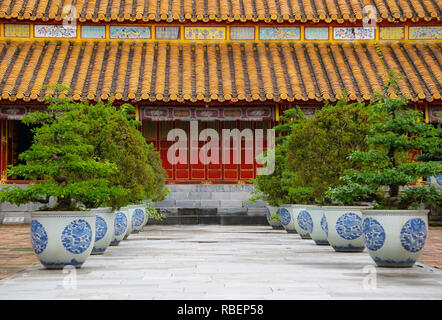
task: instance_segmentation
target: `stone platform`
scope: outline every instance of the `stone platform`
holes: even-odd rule
[[[171,192],[163,201],[157,202],[155,204],[159,211],[165,215],[166,219],[161,222],[161,224],[210,224],[233,225],[267,225],[268,223],[265,217],[265,202],[261,201],[254,203],[249,202],[254,186],[250,185],[192,185],[167,185]]]
[[[166,219],[160,222],[152,222],[156,224],[210,224],[233,225],[267,225],[268,223],[265,217],[265,202],[258,200],[255,204],[248,201],[255,186],[249,185],[224,185],[220,184],[204,185],[166,185],[172,192],[162,201],[154,203],[159,211],[165,215]],[[0,203],[0,223],[11,224],[30,223],[30,212],[38,209],[40,205],[35,203],[25,205],[17,206],[6,203]]]
[[[312,240],[302,240],[298,235],[272,229],[268,226],[239,226],[199,225],[185,226],[156,225],[146,227],[138,234],[133,234],[118,246],[108,248],[104,255],[89,257],[81,269],[45,270],[40,264],[0,281],[0,299],[177,299],[181,300],[236,299],[385,299],[442,299],[442,271],[419,263],[412,268],[394,269],[376,267],[367,252],[357,253],[337,253],[329,246],[316,246]]]

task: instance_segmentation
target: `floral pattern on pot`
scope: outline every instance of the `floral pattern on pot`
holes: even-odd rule
[[[313,230],[313,222],[312,218],[309,213],[305,210],[302,210],[299,214],[297,218],[298,224],[302,229],[308,231],[310,234]]]
[[[143,210],[138,208],[134,210],[132,217],[132,227],[138,227],[142,225],[144,223],[145,215]]]
[[[406,250],[412,252],[418,252],[424,247],[427,236],[427,230],[425,222],[419,218],[415,218],[407,221],[402,228],[400,234],[400,239],[402,247]]]
[[[118,236],[122,235],[127,229],[127,219],[125,215],[121,212],[117,212],[115,220],[115,235]]]
[[[34,219],[31,223],[31,238],[32,246],[34,250],[35,253],[38,254],[42,253],[46,248],[48,241],[48,237],[46,232],[44,228],[41,223]]]
[[[322,230],[326,233],[326,234],[328,238],[328,226],[327,221],[325,215],[324,213],[321,219],[321,222],[320,222]]]
[[[96,242],[100,240],[106,235],[107,229],[107,225],[105,221],[102,217],[97,216],[96,219],[96,235],[95,240]]]
[[[91,227],[89,223],[83,219],[78,219],[69,223],[64,229],[61,236],[61,240],[63,245],[66,249],[68,251],[75,254],[80,254],[87,250],[90,247],[92,239],[92,231]]]
[[[336,223],[336,230],[339,235],[344,239],[349,240],[353,240],[359,238],[362,234],[362,220],[357,214],[349,212],[350,213],[345,213],[339,217]]]
[[[382,226],[376,219],[370,218],[365,218],[363,222],[363,231],[364,241],[367,248],[372,251],[376,251],[380,249],[384,244],[386,235],[384,230]]]
[[[289,211],[285,208],[281,208],[279,211],[281,223],[286,226],[287,225],[290,223],[291,217]]]

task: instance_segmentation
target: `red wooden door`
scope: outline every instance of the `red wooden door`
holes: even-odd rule
[[[190,121],[175,121],[143,121],[142,132],[148,143],[153,143],[156,149],[160,154],[164,167],[168,174],[168,183],[237,183],[240,181],[247,182],[251,179],[256,177],[256,171],[260,166],[255,159],[256,156],[254,147],[256,142],[254,133],[256,129],[263,129],[264,135],[263,146],[265,150],[267,145],[266,138],[266,130],[272,126],[271,121],[198,121],[198,135],[191,145]],[[167,135],[171,129],[181,129],[187,134],[187,162],[183,163],[171,164],[167,158],[168,150],[176,141],[167,141]],[[231,140],[227,149],[229,163],[223,162],[223,154],[222,129],[237,129],[241,131],[249,128],[252,133],[252,144],[247,144],[243,135],[240,140],[240,146],[241,160],[238,164],[234,156],[234,144]],[[218,133],[219,139],[217,142],[220,148],[209,150],[206,154],[213,159],[213,152],[217,153],[218,162],[204,163],[199,155],[202,147],[207,144],[208,140],[202,141],[198,139],[201,131],[205,129],[213,129]],[[248,152],[252,160],[251,164],[246,161],[246,156]],[[194,163],[191,162],[191,152],[195,152],[196,157],[193,157]]]

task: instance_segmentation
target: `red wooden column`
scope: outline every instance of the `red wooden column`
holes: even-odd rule
[[[9,127],[9,121],[7,120],[0,120],[0,175],[0,184],[5,184],[7,179],[7,175],[6,171],[8,164],[8,149]]]

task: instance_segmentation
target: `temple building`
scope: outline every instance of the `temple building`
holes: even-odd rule
[[[349,100],[369,101],[371,93],[381,90],[390,69],[407,76],[400,81],[400,90],[410,98],[410,106],[425,111],[426,122],[442,122],[442,42],[441,3],[436,0],[159,0],[22,0],[0,0],[0,115],[1,149],[0,164],[1,184],[26,183],[18,177],[8,176],[5,169],[18,161],[18,154],[28,148],[32,139],[31,131],[19,121],[23,115],[42,106],[45,98],[52,91],[47,85],[64,84],[72,89],[70,96],[75,100],[87,100],[91,102],[113,98],[117,104],[130,103],[136,107],[143,135],[160,152],[170,185],[246,185],[256,176],[257,162],[234,164],[170,164],[167,159],[167,151],[173,142],[167,140],[168,131],[178,127],[189,133],[191,120],[197,120],[199,131],[209,127],[221,133],[222,129],[267,129],[274,126],[283,110],[298,105],[310,117],[327,101],[334,102],[346,92]]]

